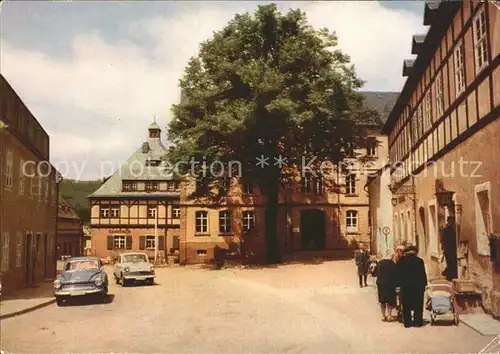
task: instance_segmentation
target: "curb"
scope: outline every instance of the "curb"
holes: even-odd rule
[[[18,316],[37,310],[48,306],[55,303],[56,302],[55,298],[50,300],[49,300],[34,306],[18,311],[3,315],[0,315],[0,320],[2,320]]]

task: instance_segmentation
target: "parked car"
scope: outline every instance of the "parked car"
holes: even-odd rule
[[[121,283],[122,286],[126,286],[129,282],[138,281],[144,282],[150,285],[154,285],[155,274],[154,267],[149,261],[147,254],[143,253],[127,252],[118,256],[114,265],[113,275],[117,284]]]
[[[64,263],[62,273],[58,275],[54,283],[54,293],[58,307],[62,305],[64,301],[72,297],[94,295],[101,296],[103,301],[106,299],[108,291],[108,277],[103,268],[102,262],[96,257],[72,257]]]

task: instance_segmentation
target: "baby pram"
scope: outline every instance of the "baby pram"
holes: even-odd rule
[[[431,325],[434,325],[436,320],[437,316],[448,315],[452,315],[455,326],[459,324],[459,317],[458,315],[456,301],[453,289],[452,283],[446,280],[435,280],[430,282],[426,289],[427,298],[426,305],[426,309],[430,311],[431,315]]]

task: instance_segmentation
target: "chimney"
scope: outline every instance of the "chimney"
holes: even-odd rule
[[[144,153],[148,153],[150,150],[149,144],[148,142],[144,142],[142,145],[142,152]]]

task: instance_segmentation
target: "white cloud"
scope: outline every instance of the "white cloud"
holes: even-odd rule
[[[220,3],[203,3],[171,18],[138,19],[135,23],[122,24],[134,38],[149,37],[156,44],[154,48],[146,48],[126,39],[111,43],[105,41],[98,31],[90,31],[75,38],[71,44],[71,60],[65,60],[30,50],[19,48],[3,39],[1,53],[2,71],[42,124],[58,127],[51,130],[51,155],[57,161],[68,159],[81,162],[88,158],[103,158],[106,153],[113,159],[123,159],[140,144],[146,133],[146,128],[153,115],[158,116],[158,122],[165,126],[170,114],[170,106],[179,100],[178,80],[189,57],[195,55],[201,41],[210,38],[214,30],[222,28],[234,15],[234,9]],[[403,82],[401,75],[402,62],[409,54],[412,34],[422,31],[422,17],[408,12],[391,10],[380,6],[378,2],[306,2],[302,3],[279,3],[281,8],[300,8],[307,12],[310,22],[316,27],[327,27],[337,32],[341,49],[350,55],[361,78],[367,81],[365,89],[378,90],[400,90]],[[76,124],[83,128],[91,122],[83,118],[70,120],[62,113],[87,111],[92,118],[101,117],[104,123],[82,129],[83,136],[75,134],[75,129],[69,129],[69,124]],[[88,167],[82,178],[94,178],[99,171]],[[242,2],[239,10],[253,9],[254,4]]]

